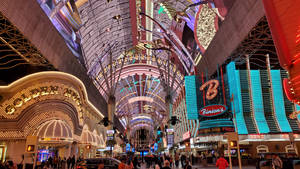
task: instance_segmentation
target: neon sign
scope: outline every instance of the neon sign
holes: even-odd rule
[[[80,96],[75,90],[66,87],[64,88],[61,86],[53,86],[49,85],[51,86],[42,86],[38,88],[29,89],[21,91],[21,96],[14,99],[11,104],[8,104],[5,108],[5,110],[6,114],[11,115],[12,115],[16,112],[19,107],[20,110],[22,106],[26,105],[26,103],[32,100],[38,100],[38,98],[50,95],[61,95],[65,97],[69,98],[72,100],[79,106],[82,104]]]
[[[224,113],[225,111],[226,113],[227,107],[223,105],[211,105],[209,106],[203,107],[199,112],[200,115],[206,117],[212,117],[220,115]]]
[[[188,132],[184,133],[182,139],[183,137],[183,140],[189,139],[191,136],[191,134],[189,130]]]
[[[200,91],[203,91],[208,85],[208,90],[206,92],[206,99],[211,100],[216,97],[218,93],[219,81],[217,80],[210,80],[206,82],[200,87]]]

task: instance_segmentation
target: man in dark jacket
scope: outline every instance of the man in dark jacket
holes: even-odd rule
[[[134,169],[138,169],[138,168],[140,165],[138,161],[138,159],[136,155],[133,160],[133,163]]]
[[[67,162],[67,169],[70,169],[71,161],[71,157],[68,157]]]
[[[181,166],[184,167],[185,165],[186,157],[183,153],[181,156]]]
[[[74,169],[76,160],[75,157],[75,156],[74,154],[71,160],[71,168]]]

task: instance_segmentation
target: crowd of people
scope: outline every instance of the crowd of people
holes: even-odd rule
[[[75,169],[75,167],[76,159],[74,155],[72,157],[64,158],[62,158],[54,156],[53,158],[50,156],[47,161],[44,161],[40,163],[38,163],[37,168],[50,169],[48,168],[55,169]],[[80,160],[80,159],[81,158],[77,159]]]
[[[47,160],[40,162],[41,161],[37,161],[35,168],[38,169],[75,169],[76,162],[83,160],[80,157],[76,160],[75,156],[70,157],[66,158],[62,158],[55,156],[54,157],[50,156],[49,157]],[[7,160],[5,163],[1,163],[0,161],[0,169],[22,169],[23,167],[23,160],[19,163],[15,163],[11,160]]]
[[[182,154],[180,159],[178,154],[173,155],[175,156],[163,154],[165,155],[149,155],[144,157],[140,156],[127,157],[121,157],[120,159],[121,163],[120,163],[118,168],[121,169],[137,169],[142,168],[143,165],[145,168],[164,169],[179,168],[179,162],[181,162],[181,168],[186,169],[192,169],[192,166],[190,162],[190,159],[188,158],[183,154]]]
[[[118,166],[118,169],[145,169],[143,168],[152,169],[192,169],[193,162],[195,161],[194,156],[188,156],[184,154],[175,153],[174,155],[165,155],[167,154],[159,155],[149,155],[145,156],[131,155],[127,155],[116,157],[121,162]],[[45,161],[36,164],[36,169],[75,169],[77,163],[84,160],[80,156],[77,160],[74,156],[66,158],[62,158],[54,156],[54,157],[51,156]],[[4,163],[0,163],[0,169],[23,169],[23,161],[17,164],[9,160]],[[218,158],[215,162],[216,168],[221,169],[225,169],[229,167],[228,161],[225,159],[223,154],[219,154]],[[282,160],[278,155],[274,154],[271,162],[270,166],[275,169],[280,169],[284,168],[284,164]],[[104,164],[98,164],[98,169],[104,169]],[[258,164],[262,161],[267,161],[262,157],[258,162]],[[260,165],[256,165],[256,168],[260,168]]]

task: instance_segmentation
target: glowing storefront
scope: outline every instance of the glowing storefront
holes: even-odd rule
[[[32,74],[16,81],[9,85],[0,87],[0,113],[1,117],[0,121],[0,160],[8,159],[18,163],[21,161],[22,155],[25,154],[25,162],[30,164],[32,159],[26,158],[25,147],[27,136],[38,136],[37,152],[39,162],[45,160],[50,156],[68,157],[73,155],[77,156],[81,155],[79,150],[86,152],[89,157],[95,156],[95,150],[100,147],[104,147],[105,137],[105,129],[101,128],[97,124],[104,116],[89,102],[85,87],[81,81],[72,75],[60,72],[55,72],[50,71]],[[89,135],[87,139],[87,132]]]

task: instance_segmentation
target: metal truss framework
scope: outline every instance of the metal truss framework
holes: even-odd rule
[[[271,67],[277,69],[281,69],[279,63],[277,56],[276,51],[271,34],[266,17],[263,17],[257,24],[249,33],[248,35],[240,44],[236,49],[225,62],[225,65],[229,63],[231,61],[235,61],[237,66],[242,68],[246,68],[246,56],[249,56],[251,68],[256,69],[266,69],[266,55],[268,54],[270,57],[270,61]]]
[[[53,67],[46,58],[42,56],[41,52],[35,47],[31,43],[4,15],[0,12],[0,56],[1,54],[0,63],[0,70],[3,70],[12,69],[20,65],[25,65],[42,66],[53,70],[54,68]]]
[[[165,113],[168,106],[164,102],[166,98],[170,98],[171,102],[176,99],[184,80],[184,76],[179,70],[177,66],[170,61],[170,54],[164,51],[159,54],[149,56],[145,55],[147,49],[139,50],[135,47],[127,49],[132,46],[132,39],[127,37],[131,36],[130,16],[128,10],[125,10],[129,5],[128,1],[101,1],[89,0],[86,4],[80,7],[79,11],[83,22],[83,26],[80,30],[82,37],[83,50],[85,55],[85,63],[88,70],[88,74],[92,79],[101,94],[108,100],[110,96],[114,96],[117,102],[116,107],[116,115],[120,118],[130,118],[133,114],[140,113],[146,113],[151,114],[153,119],[158,122],[166,117]],[[181,11],[182,11],[191,3],[183,0],[174,2],[170,1],[167,3]],[[128,105],[128,100],[135,97],[148,97],[153,98],[154,102],[139,101]],[[172,20],[163,14],[157,18],[160,23],[165,17],[165,28],[167,29],[171,26]],[[154,3],[154,14],[156,17],[160,7],[159,3]],[[145,8],[141,6],[141,9],[137,7],[137,23],[140,18],[139,14]],[[156,31],[158,27],[154,24],[153,28]],[[188,13],[194,13],[193,9]],[[140,30],[140,24],[136,24]],[[140,69],[144,64],[144,70]],[[160,39],[163,37],[159,36],[156,38]],[[139,71],[139,73],[134,73],[134,71]],[[138,33],[144,33],[143,30]],[[160,54],[165,52],[165,55]]]

